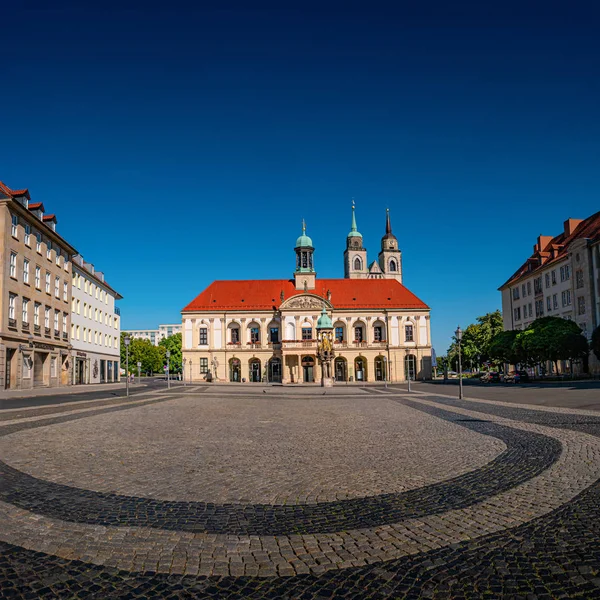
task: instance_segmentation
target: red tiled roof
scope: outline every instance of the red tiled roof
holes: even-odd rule
[[[13,197],[22,196],[24,195],[30,198],[28,189],[13,190],[7,186],[7,185],[0,181],[0,191],[4,193],[6,196]]]
[[[249,310],[248,311],[278,309],[281,303],[280,295],[283,290],[285,299],[304,293],[303,289],[297,291],[293,280],[246,280],[230,281],[214,281],[198,296],[184,308],[182,312],[199,311]],[[317,279],[315,289],[307,292],[327,299],[328,289],[331,293],[331,302],[335,309],[373,309],[396,308],[429,309],[427,305],[396,280],[392,279]]]
[[[499,289],[503,289],[506,286],[517,281],[523,277],[528,276],[542,268],[564,259],[568,254],[570,244],[576,240],[581,239],[589,239],[593,241],[600,240],[600,212],[597,212],[579,223],[569,236],[564,231],[550,240],[545,247],[528,258],[525,262]],[[556,255],[552,258],[551,249],[556,249]],[[545,258],[551,256],[540,264],[540,257]],[[528,267],[531,263],[532,268]]]
[[[42,202],[38,202],[36,203],[30,203],[28,207],[30,211],[31,210],[37,210],[41,208],[43,212],[44,208],[44,206]]]
[[[43,216],[43,221],[49,221],[56,220],[56,218],[55,214],[49,214]]]

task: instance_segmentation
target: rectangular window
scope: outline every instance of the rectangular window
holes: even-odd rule
[[[532,303],[529,303],[528,308],[529,306],[529,317],[532,317],[533,315],[533,310]]]
[[[63,333],[64,333],[68,331],[67,316],[68,316],[67,313],[63,313],[62,320],[62,329]]]
[[[9,294],[9,320],[15,321],[15,311],[16,299],[16,295],[12,294]]]
[[[279,339],[279,328],[275,327],[271,327],[270,330],[270,342],[273,343],[278,343]]]
[[[56,250],[56,265],[59,266],[60,266],[60,262],[61,252],[60,247],[57,247]]]
[[[515,307],[513,310],[513,316],[515,321],[519,320],[518,311],[517,307],[516,309]]]
[[[46,272],[45,277],[45,292],[48,294],[50,294],[50,286],[51,276],[49,272]]]
[[[583,275],[583,271],[581,270],[577,270],[576,273],[576,288],[582,288],[584,284]]]
[[[22,322],[25,323],[29,324],[29,315],[28,310],[29,304],[29,300],[25,298],[23,298],[22,303]]]
[[[312,338],[312,328],[310,327],[303,327],[301,331],[302,331],[302,340],[311,340]]]
[[[557,294],[553,294],[552,299],[553,297],[553,309],[558,309],[559,305],[558,306],[558,301]]]
[[[95,298],[98,299],[99,297],[99,289],[96,285],[95,292]]]
[[[515,300],[519,299],[520,295],[519,294],[519,288],[518,286],[514,288],[513,289],[513,299]]]
[[[98,321],[98,311],[97,307],[94,311],[94,320],[97,321]]]
[[[556,274],[556,270],[553,270],[551,273],[552,285],[555,285],[557,282]]]
[[[362,327],[359,326],[354,328],[354,340],[357,342],[362,342],[363,340],[363,331]]]
[[[45,325],[45,327],[48,331],[50,328],[50,307],[46,306],[45,309],[45,315],[44,319]]]
[[[200,358],[200,374],[204,374],[208,373],[208,358],[204,357],[205,358]]]
[[[546,299],[546,307],[548,312],[550,312],[552,307],[551,306],[551,298],[549,295]]]
[[[28,259],[24,259],[23,266],[23,281],[25,284],[29,284],[29,274],[30,262]]]
[[[34,326],[39,327],[40,323],[40,309],[41,305],[40,304],[36,302],[34,306]]]
[[[59,332],[59,311],[55,310],[54,317],[54,326],[55,334]]]
[[[562,303],[563,307],[570,306],[571,304],[571,290],[567,290],[562,292]]]
[[[374,326],[374,341],[378,342],[382,341],[383,337],[382,332],[382,327],[380,326]]]
[[[570,278],[570,267],[569,265],[565,265],[564,267],[565,275],[565,280],[569,280]]]
[[[13,252],[11,252],[10,259],[10,277],[16,279],[17,275],[17,254]]]
[[[231,331],[231,341],[234,345],[235,344],[239,343],[239,329],[237,328],[232,328]]]
[[[577,300],[578,304],[578,315],[582,315],[585,314],[585,299],[583,296],[579,296]]]
[[[528,296],[531,295],[531,283],[529,280],[527,283],[527,294]]]
[[[339,342],[343,342],[344,341],[344,337],[343,332],[344,332],[344,328],[340,326],[335,328],[335,340]]]
[[[36,266],[35,275],[35,286],[37,290],[41,289],[41,268],[38,266]]]
[[[98,345],[98,332],[96,331],[94,331],[94,344]]]
[[[546,273],[545,276],[545,284],[546,288],[550,287],[550,277],[549,273]]]
[[[250,338],[251,343],[258,343],[260,339],[259,328],[255,327],[254,327],[250,329]]]
[[[199,345],[208,345],[208,329],[206,328],[200,328],[199,331]]]
[[[29,224],[25,224],[25,228],[24,242],[29,248],[30,246],[31,228]]]
[[[60,298],[60,279],[61,278],[57,277],[55,279],[55,296],[56,298]]]
[[[51,254],[52,244],[50,240],[47,240],[47,249],[46,253],[48,261],[49,260],[51,260]]]
[[[16,215],[12,215],[12,219],[11,234],[13,237],[17,238],[18,230],[18,216]]]
[[[405,341],[410,342],[414,341],[413,326],[411,325],[406,325],[405,328]]]
[[[79,340],[80,338],[80,327],[78,324],[76,327],[76,339]]]
[[[564,282],[565,280],[565,271],[564,266],[561,266],[560,269],[560,278],[561,282]]]
[[[40,255],[41,253],[41,247],[42,239],[42,235],[40,232],[36,232],[36,250]]]
[[[522,297],[525,298],[526,296],[526,285],[524,284],[522,284]]]

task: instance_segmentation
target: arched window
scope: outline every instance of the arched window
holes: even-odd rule
[[[362,270],[362,263],[360,258],[358,257],[356,257],[354,261],[354,270]]]
[[[397,267],[396,262],[395,260],[391,260],[389,264],[389,268],[390,272],[395,272],[397,271]]]

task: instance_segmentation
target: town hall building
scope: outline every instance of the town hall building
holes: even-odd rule
[[[351,227],[346,242],[343,279],[319,279],[315,267],[313,242],[306,232],[305,224],[295,244],[296,264],[292,279],[215,281],[182,310],[182,337],[185,380],[199,382],[211,377],[220,382],[321,383],[317,334],[317,324],[323,309],[331,320],[333,339],[332,378],[338,383],[383,381],[400,382],[408,379],[431,379],[432,355],[429,307],[402,284],[402,254],[392,230],[389,211],[386,216],[386,230],[377,260],[369,265],[362,237],[358,230],[353,205]]]

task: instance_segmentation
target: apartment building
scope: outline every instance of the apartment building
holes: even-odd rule
[[[533,253],[501,287],[504,330],[523,330],[539,316],[555,316],[575,321],[589,340],[593,331],[600,323],[600,211],[585,219],[569,219],[564,222],[562,232],[555,236],[539,236],[533,248]],[[592,354],[590,360],[590,369],[594,372],[600,371],[599,363]]]
[[[69,341],[71,296],[72,257],[77,251],[57,233],[57,217],[46,213],[42,202],[32,203],[28,189],[13,190],[0,181],[0,230],[2,259],[0,263],[0,378],[2,389],[23,389],[68,385],[71,380],[72,362],[70,354],[71,346]]]
[[[123,297],[107,283],[103,272],[96,270],[93,264],[86,262],[81,255],[75,255],[72,261],[73,277],[72,281],[71,320],[71,334],[73,370],[72,384],[107,383],[119,381],[120,341],[120,312],[115,302]]]
[[[134,338],[150,340],[153,345],[157,346],[161,340],[181,332],[182,328],[182,324],[162,324],[156,329],[142,329],[132,330],[134,329],[123,330],[123,332]]]

